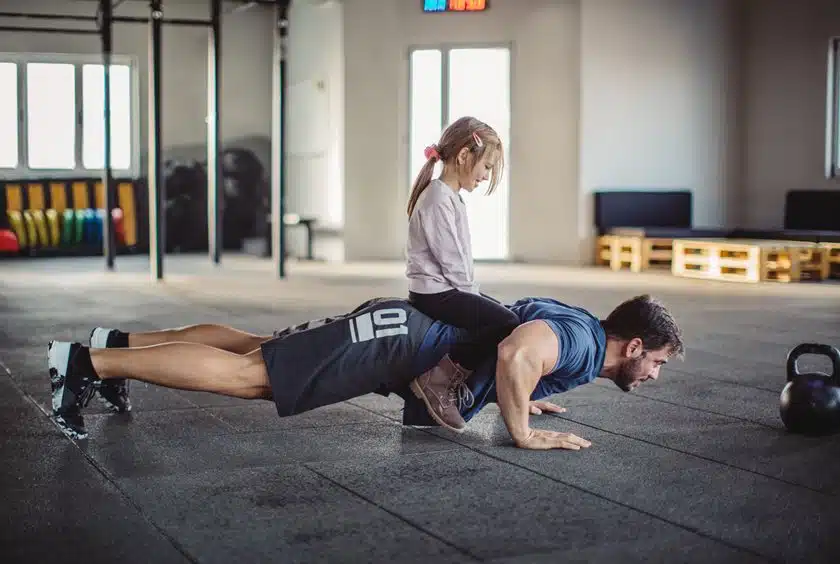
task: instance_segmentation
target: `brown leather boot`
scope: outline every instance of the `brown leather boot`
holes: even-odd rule
[[[465,381],[471,373],[454,363],[447,353],[438,364],[411,382],[410,387],[415,396],[424,402],[430,415],[441,425],[459,433],[466,427],[466,423],[459,411],[460,404],[463,400],[462,394],[467,396],[467,400],[471,406],[471,394],[468,389],[463,390],[466,386]]]

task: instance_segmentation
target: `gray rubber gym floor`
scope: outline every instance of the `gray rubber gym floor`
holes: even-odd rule
[[[777,414],[786,353],[794,345],[807,340],[840,345],[840,283],[749,285],[677,280],[667,275],[513,266],[479,267],[484,290],[504,300],[536,295],[557,297],[604,315],[619,301],[646,290],[666,300],[685,330],[688,346],[686,361],[670,363],[660,379],[628,395],[601,381],[551,399],[569,409],[564,415],[532,416],[533,426],[573,432],[593,441],[590,450],[533,452],[513,448],[495,405],[485,410],[463,435],[400,426],[401,400],[371,396],[286,419],[277,418],[272,405],[132,384],[134,411],[128,416],[107,414],[94,401],[85,413],[90,438],[73,442],[50,421],[46,345],[50,338],[85,340],[93,325],[145,330],[215,321],[263,333],[328,313],[344,312],[373,295],[404,295],[401,265],[367,266],[290,265],[288,280],[272,281],[269,261],[229,256],[220,270],[210,267],[204,257],[167,257],[167,283],[151,284],[144,259],[118,257],[117,273],[105,273],[102,259],[0,262],[0,369],[2,517],[1,562],[272,562],[688,562],[839,562],[840,553],[840,437],[813,439],[787,435]],[[827,362],[815,357],[802,360],[803,368],[827,368]]]

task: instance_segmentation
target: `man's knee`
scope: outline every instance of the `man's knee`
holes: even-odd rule
[[[261,348],[258,348],[243,356],[244,364],[243,368],[240,373],[248,382],[268,386],[269,384],[268,371],[263,357]]]
[[[257,388],[251,388],[245,399],[265,400],[269,401],[273,401],[273,393],[270,387],[261,387]]]
[[[237,396],[244,399],[266,399],[270,400],[273,396],[267,369],[263,358],[261,349],[257,349],[247,354],[242,355],[242,365],[236,375],[236,383],[234,384]]]

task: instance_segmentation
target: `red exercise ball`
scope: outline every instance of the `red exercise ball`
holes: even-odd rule
[[[0,252],[19,252],[20,248],[17,236],[12,231],[5,229],[0,229]]]

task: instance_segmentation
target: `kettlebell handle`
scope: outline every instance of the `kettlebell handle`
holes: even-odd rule
[[[789,382],[799,375],[797,361],[799,357],[805,354],[816,354],[828,356],[832,360],[833,370],[830,377],[840,386],[840,350],[833,346],[824,344],[812,343],[803,343],[798,345],[789,351],[787,359],[787,381]]]

